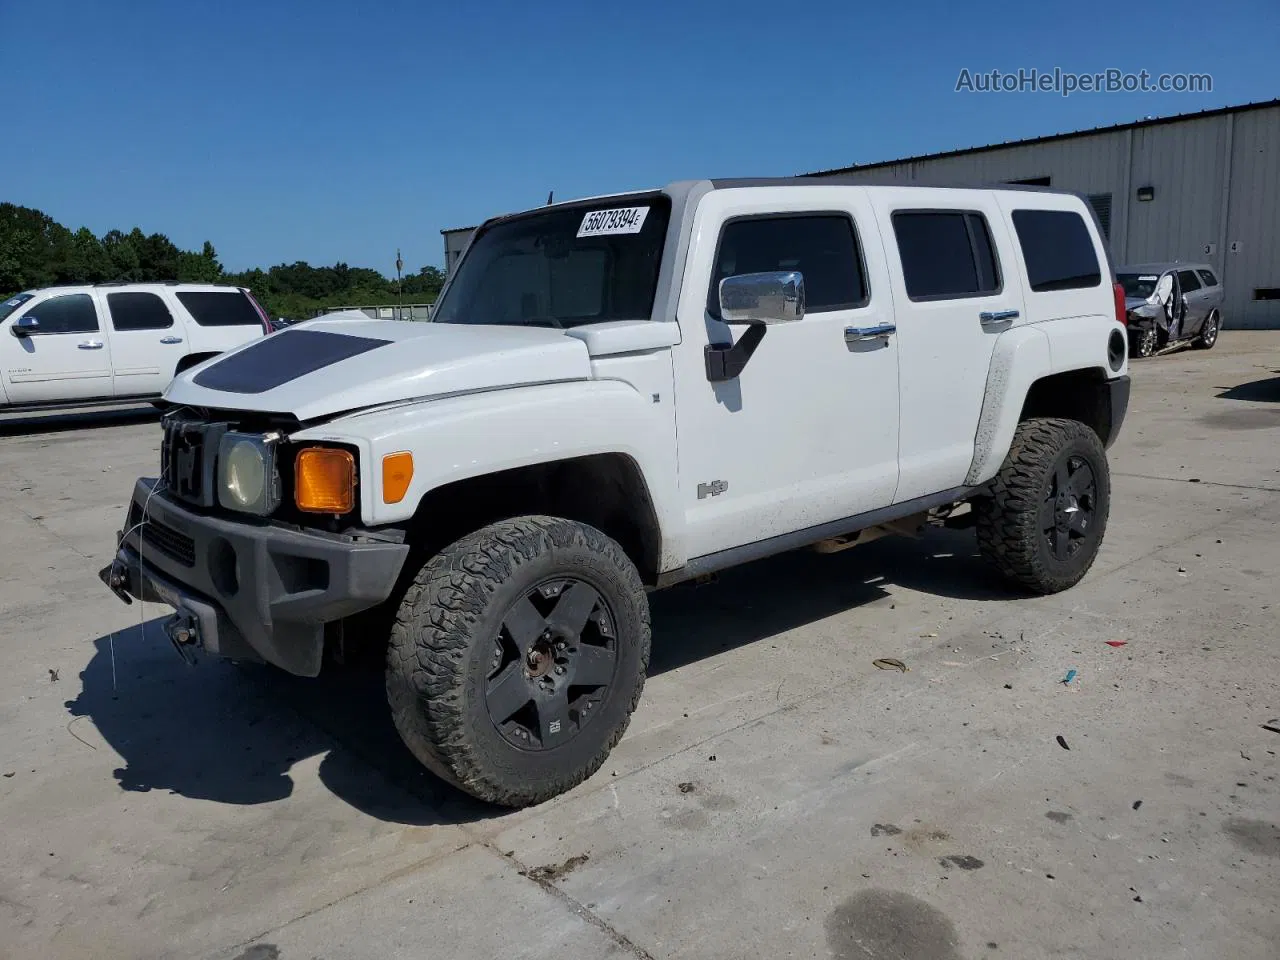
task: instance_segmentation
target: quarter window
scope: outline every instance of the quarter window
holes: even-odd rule
[[[36,318],[39,325],[36,334],[87,333],[98,331],[99,327],[96,311],[92,297],[86,294],[71,294],[51,298],[30,309],[24,316]]]
[[[191,314],[200,326],[262,326],[262,320],[246,296],[237,291],[222,292],[206,291],[188,291],[175,294],[179,301]]]
[[[143,292],[108,293],[107,300],[113,329],[117,331],[132,331],[154,329],[164,329],[173,326],[173,318],[163,300],[155,294]]]
[[[806,314],[860,307],[868,301],[868,294],[852,220],[844,214],[814,215],[754,218],[731,221],[722,229],[708,300],[708,312],[719,318],[719,283],[726,277],[760,272],[799,271],[804,278]]]
[[[1101,283],[1101,270],[1091,235],[1082,217],[1073,211],[1015,210],[1012,217],[1025,262],[1032,291],[1044,292],[1096,287]]]
[[[1001,287],[999,265],[985,218],[980,213],[960,211],[898,211],[893,214],[892,221],[908,295],[913,300],[947,299],[980,296],[998,292]]]

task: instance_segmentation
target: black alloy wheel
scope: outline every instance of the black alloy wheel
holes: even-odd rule
[[[614,679],[617,666],[615,617],[598,591],[583,580],[566,578],[540,583],[511,605],[501,620],[501,632],[494,645],[492,667],[485,685],[485,702],[489,717],[502,737],[514,746],[535,751],[561,746],[576,736],[591,719]]]
[[[1093,470],[1082,456],[1063,457],[1056,466],[1048,494],[1040,509],[1040,526],[1053,556],[1056,560],[1065,562],[1081,549],[1092,530],[1092,525],[1097,506],[1097,483]]]

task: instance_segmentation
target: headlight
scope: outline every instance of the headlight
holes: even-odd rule
[[[218,501],[225,507],[239,511],[264,516],[274,511],[279,504],[279,479],[272,447],[260,435],[226,433],[220,441],[218,467]]]

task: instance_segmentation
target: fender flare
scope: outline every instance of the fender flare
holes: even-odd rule
[[[994,347],[975,439],[973,460],[964,481],[967,486],[976,486],[989,480],[998,472],[1012,441],[1028,391],[1036,381],[1053,373],[1052,355],[1048,336],[1033,325],[1011,328],[1000,335]]]

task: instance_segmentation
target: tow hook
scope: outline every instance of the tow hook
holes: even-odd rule
[[[109,589],[127,604],[132,604],[132,597],[126,592],[129,582],[128,571],[124,564],[117,558],[110,565],[99,572],[99,577]]]
[[[194,649],[200,645],[199,628],[197,621],[191,615],[175,614],[165,621],[163,628],[175,649],[185,662],[195,665]]]

